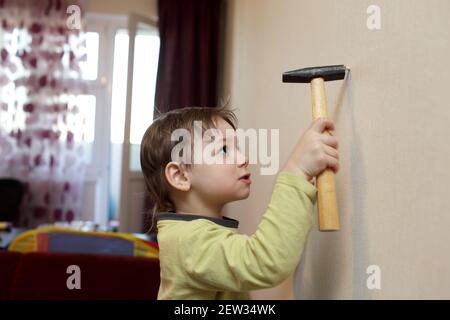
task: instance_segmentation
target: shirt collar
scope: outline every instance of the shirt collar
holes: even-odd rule
[[[232,228],[238,228],[239,221],[234,219],[223,216],[222,218],[218,218],[214,217],[200,215],[188,214],[182,214],[171,212],[159,212],[157,215],[157,220],[175,220],[190,221],[198,219],[206,219],[211,221],[222,226]]]

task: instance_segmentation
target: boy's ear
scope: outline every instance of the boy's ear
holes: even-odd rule
[[[168,182],[172,187],[178,190],[183,191],[189,191],[191,186],[191,182],[186,170],[184,166],[177,162],[172,161],[167,164],[165,168],[165,175]]]

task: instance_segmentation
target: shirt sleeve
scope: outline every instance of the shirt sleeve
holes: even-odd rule
[[[288,277],[294,270],[300,259],[313,219],[313,207],[316,200],[317,188],[304,178],[282,170],[278,175],[269,204],[255,233],[250,236],[237,233],[231,229],[218,226],[213,223],[203,224],[196,224],[186,239],[179,243],[179,252],[185,274],[192,286],[201,290],[222,290],[240,292],[272,287],[276,286]]]

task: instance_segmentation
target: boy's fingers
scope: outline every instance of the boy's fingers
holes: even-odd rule
[[[324,134],[321,139],[323,143],[327,145],[336,149],[338,149],[339,143],[337,138],[333,136],[331,136]]]
[[[330,168],[336,173],[339,171],[339,161],[335,158],[331,156],[327,155],[326,154],[327,163],[328,163],[327,167]]]
[[[326,149],[324,149],[326,154],[333,157],[333,158],[338,159],[339,159],[339,154],[337,150],[329,146],[325,145],[324,148]]]
[[[326,118],[319,118],[315,120],[312,126],[312,129],[317,132],[321,133],[327,130],[333,131],[335,129],[334,127],[334,123],[330,120]]]

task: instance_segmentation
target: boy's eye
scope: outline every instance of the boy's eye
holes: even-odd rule
[[[227,153],[227,147],[228,146],[224,145],[221,150],[222,151],[225,153]]]

